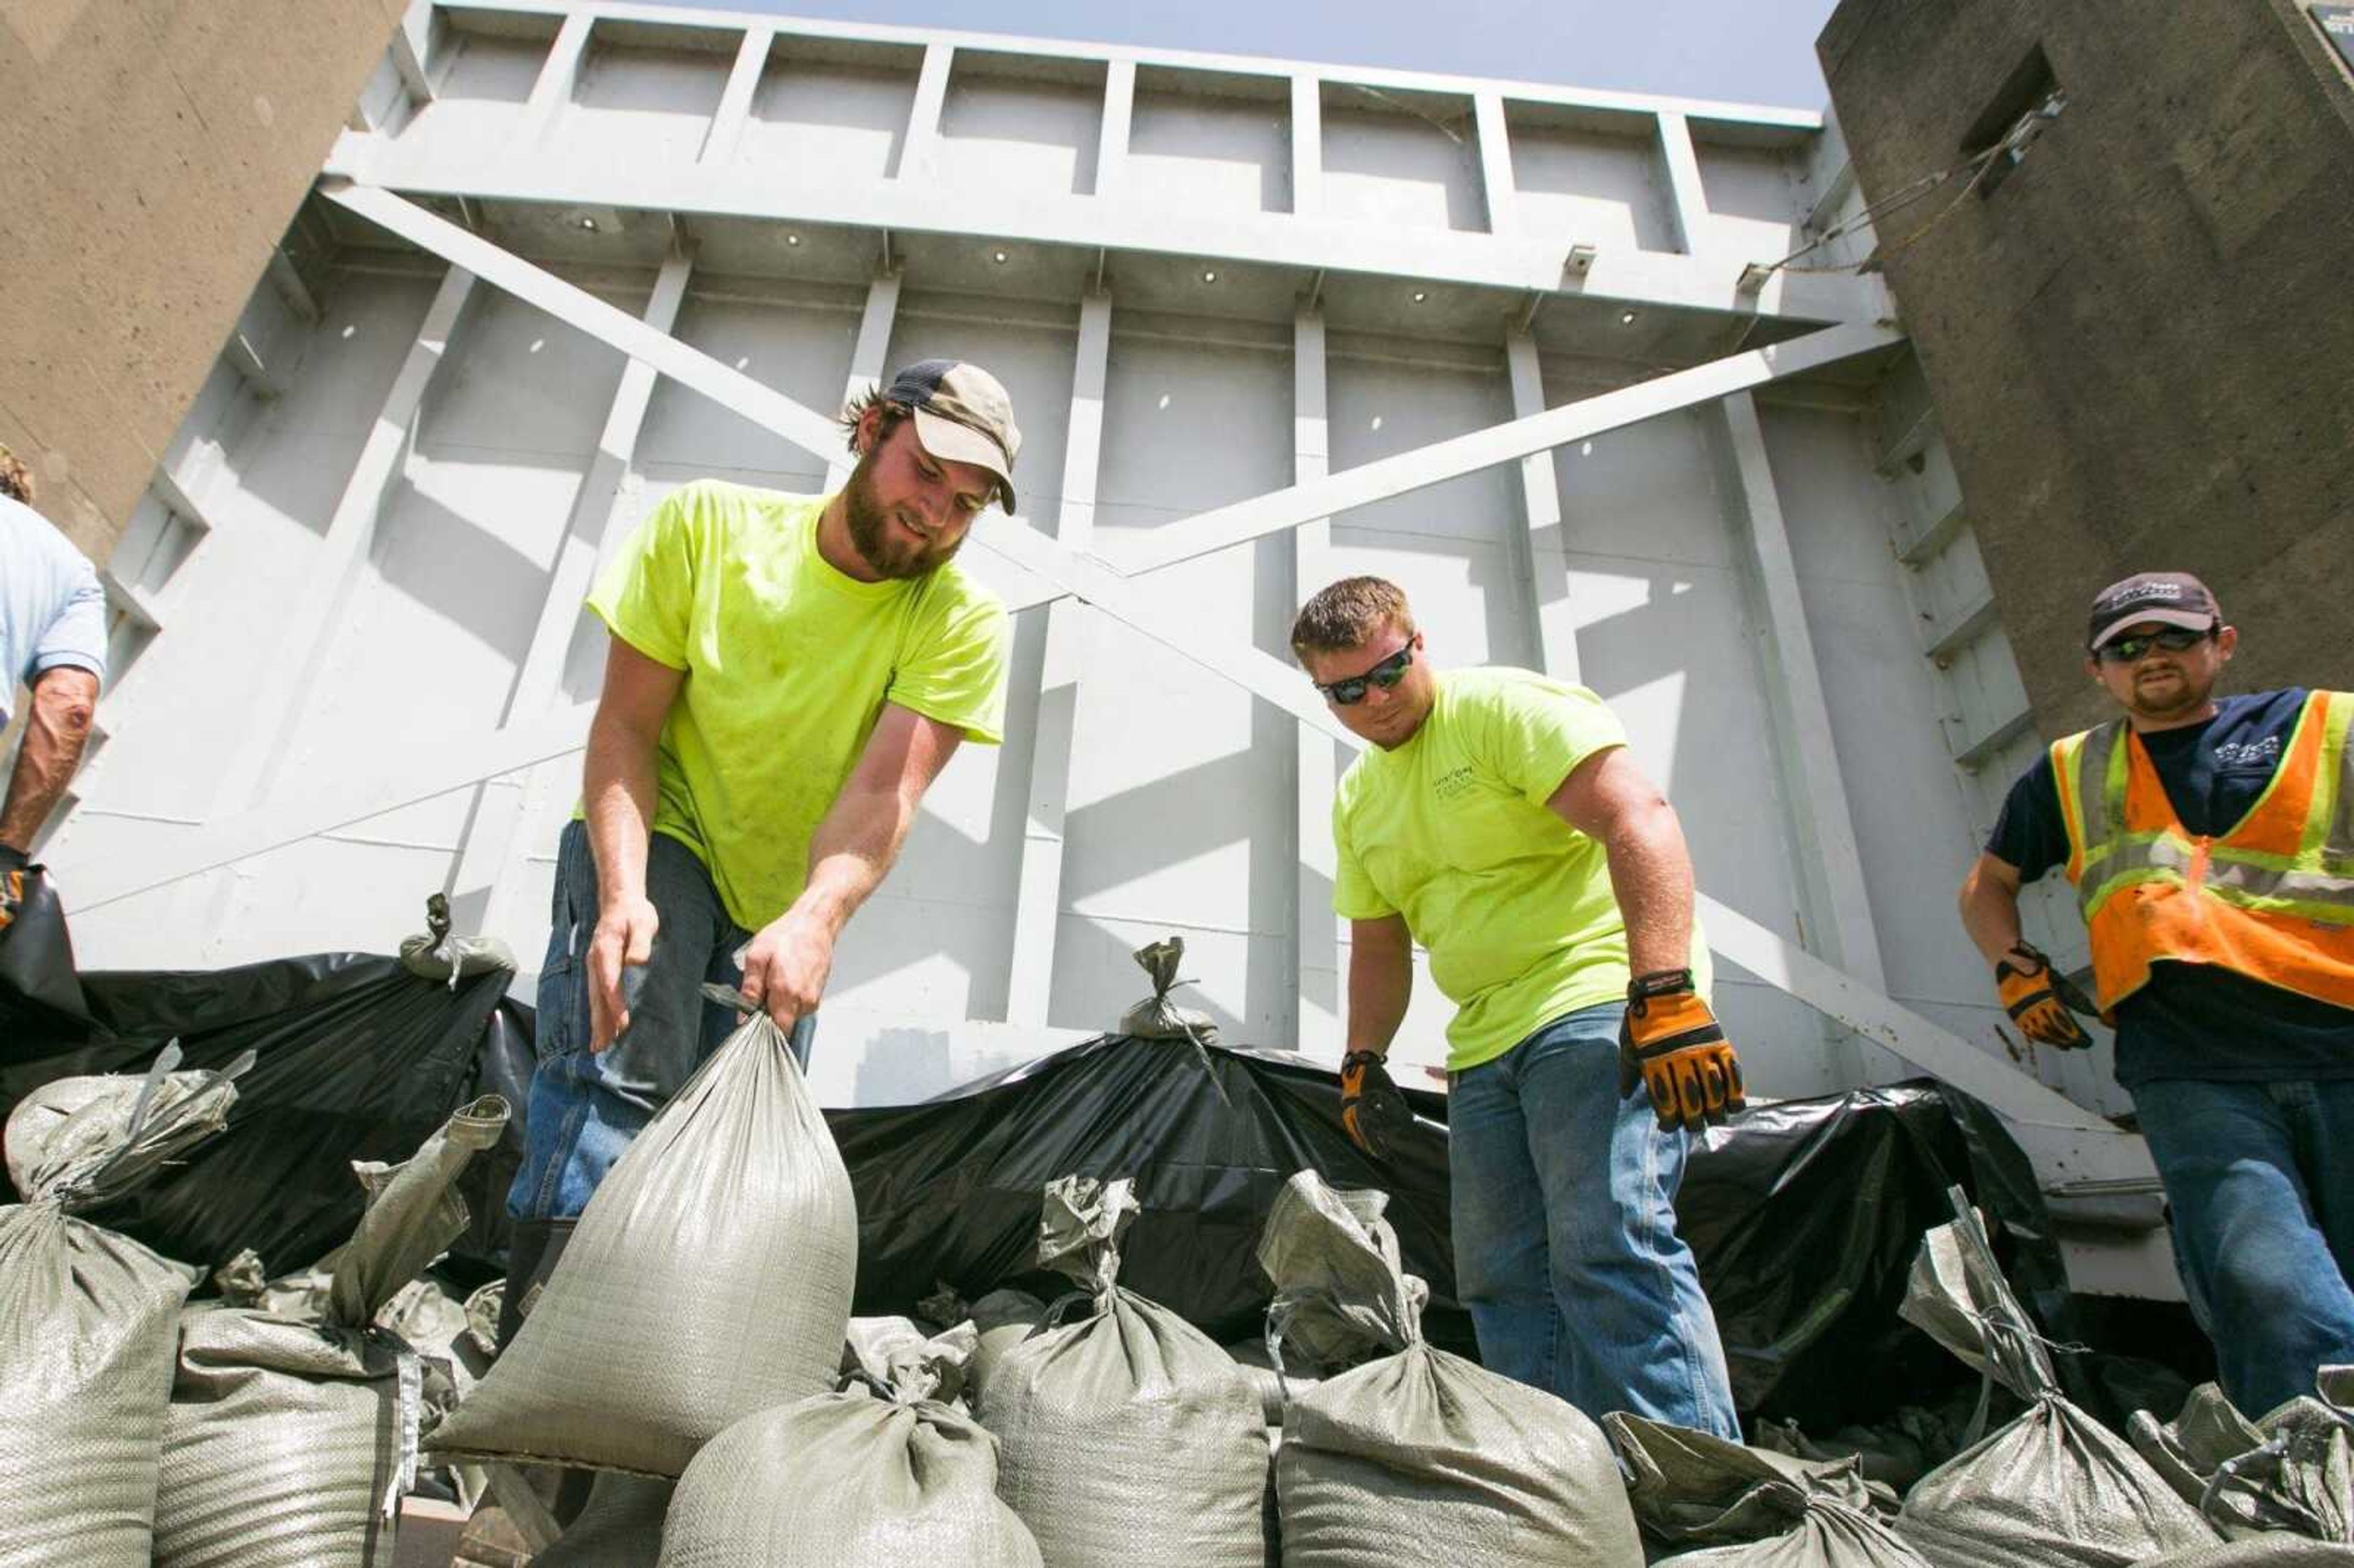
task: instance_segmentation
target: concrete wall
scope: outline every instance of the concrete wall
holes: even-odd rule
[[[8,191],[8,220],[0,227],[0,439],[29,461],[41,483],[40,508],[85,551],[102,560],[113,548],[334,140],[379,64],[403,8],[398,0],[260,0],[229,6],[194,0],[36,0],[0,11],[0,170]]]
[[[2038,48],[2067,109],[1990,195],[1962,199],[1931,233],[1888,257],[1888,273],[1933,391],[1988,572],[2041,732],[2055,736],[2107,715],[2080,665],[2084,608],[2098,587],[2137,569],[2191,569],[2207,578],[2243,636],[2232,685],[2354,685],[2354,648],[2343,638],[2345,564],[2354,556],[2354,469],[2345,447],[2354,411],[2354,316],[2343,305],[2354,264],[2354,89],[2306,15],[2288,0],[2154,7],[2115,0],[1846,0],[1818,45],[1866,193],[1882,197],[1959,159],[1975,122],[2006,102],[2005,84]],[[1954,185],[1883,224],[1883,236],[1904,236],[1954,202]]]

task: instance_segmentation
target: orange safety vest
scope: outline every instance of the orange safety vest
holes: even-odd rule
[[[2071,850],[2066,869],[2090,934],[2097,1001],[2105,1015],[2147,982],[2152,963],[2161,959],[2215,965],[2298,994],[2354,1010],[2354,751],[2348,747],[2354,693],[2311,692],[2272,781],[2243,819],[2221,836],[2193,835],[2181,825],[2142,742],[2122,719],[2060,740],[2050,750]]]

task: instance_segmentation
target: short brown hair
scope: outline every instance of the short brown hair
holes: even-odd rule
[[[28,505],[34,503],[36,487],[34,477],[29,468],[5,444],[0,444],[0,493]]]
[[[1406,597],[1395,584],[1378,577],[1360,576],[1339,580],[1315,594],[1299,612],[1290,633],[1294,654],[1344,652],[1362,646],[1386,626],[1394,626],[1411,634],[1415,629]]]
[[[908,418],[912,411],[907,405],[887,400],[878,386],[846,403],[838,418],[845,432],[846,444],[854,455],[859,455],[856,441],[859,427],[865,414],[872,408],[881,408],[882,418],[875,441],[878,447],[900,423]]]

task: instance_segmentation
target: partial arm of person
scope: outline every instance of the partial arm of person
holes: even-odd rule
[[[1627,936],[1632,980],[1621,1035],[1621,1094],[1630,1093],[1638,1077],[1645,1084],[1662,1128],[1697,1128],[1745,1108],[1745,1095],[1737,1057],[1705,1001],[1699,996],[1691,968],[1694,882],[1689,850],[1673,808],[1622,746],[1586,757],[1559,785],[1546,803],[1567,824],[1603,844]]]
[[[762,929],[747,947],[741,992],[748,1005],[763,1008],[782,1029],[817,1010],[828,980],[834,946],[848,921],[886,875],[914,822],[922,797],[958,747],[963,733],[959,726],[886,703],[855,767],[812,837],[807,886],[786,913]]]
[[[1410,1002],[1413,979],[1411,934],[1403,915],[1394,913],[1383,916],[1352,919],[1341,1081],[1343,1128],[1359,1147],[1377,1159],[1386,1155],[1393,1137],[1413,1123],[1413,1114],[1383,1065]]]
[[[630,1022],[620,982],[623,967],[648,963],[660,916],[646,894],[646,866],[657,794],[657,748],[663,724],[686,674],[650,657],[617,635],[610,641],[603,686],[589,730],[584,761],[584,810],[598,879],[599,917],[587,957],[593,1053],[606,1050]]]
[[[80,666],[58,665],[35,677],[21,747],[0,811],[0,869],[23,865],[33,839],[70,781],[87,745],[100,688],[98,675]]]
[[[2071,1012],[2094,1013],[2094,1003],[2052,968],[2048,957],[2024,938],[2017,897],[2024,883],[2020,869],[1989,852],[1983,852],[1965,877],[1958,896],[1959,915],[1966,932],[1995,971],[1998,995],[2013,1021],[2029,1038],[2063,1049],[2084,1049],[2092,1044],[2091,1037]]]

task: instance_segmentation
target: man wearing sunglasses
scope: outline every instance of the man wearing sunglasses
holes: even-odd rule
[[[525,1159],[508,1195],[515,1229],[506,1331],[532,1283],[552,1270],[577,1215],[632,1138],[735,1026],[737,1011],[703,1001],[705,980],[737,987],[745,1011],[766,1010],[803,1058],[841,930],[894,863],[925,791],[962,741],[1001,741],[1010,620],[1001,601],[952,561],[977,516],[993,502],[1013,508],[1011,471],[1021,442],[1005,388],[978,366],[928,359],[853,404],[843,418],[856,466],[837,493],[803,497],[705,479],[672,493],[609,564],[588,604],[609,630],[604,683],[585,750],[583,803],[557,845],[552,933],[538,991],[539,1068],[532,1086]]]
[[[2169,1202],[2177,1257],[2194,1311],[2214,1341],[2225,1393],[2252,1418],[2312,1389],[2317,1367],[2354,1361],[2354,694],[2294,688],[2218,698],[2214,687],[2238,641],[2205,585],[2189,574],[2151,572],[2112,584],[2092,603],[2085,668],[2123,710],[2120,718],[2056,743],[2012,788],[1991,838],[1960,891],[1963,924],[1994,969],[1999,995],[2024,1034],[2063,1050],[2092,1044],[2070,1010],[2098,1013],[2115,1029],[2115,1075],[2130,1094]],[[2095,1000],[2084,1000],[2020,935],[2018,890],[2054,868],[2065,871],[2090,933]]]
[[[1743,1107],[1740,1068],[1707,1003],[1709,957],[1693,921],[1693,875],[1676,813],[1632,759],[1615,717],[1592,692],[1518,669],[1432,669],[1403,593],[1385,579],[1355,577],[1329,586],[1302,608],[1291,633],[1294,652],[1343,726],[1370,744],[1340,782],[1333,809],[1336,910],[1352,922],[1341,1107],[1348,1135],[1377,1161],[1413,1116],[1383,1065],[1410,1001],[1415,942],[1427,948],[1431,979],[1458,1008],[1448,1030],[1452,1225],[1458,1279],[1488,1366],[1564,1398],[1596,1418],[1617,1409],[1739,1440],[1721,1340],[1673,1211],[1688,1133]]]

